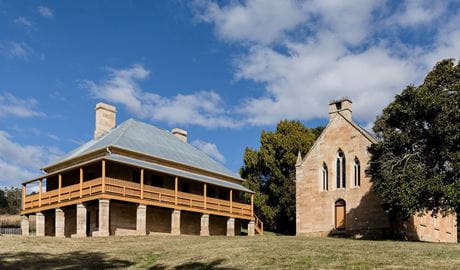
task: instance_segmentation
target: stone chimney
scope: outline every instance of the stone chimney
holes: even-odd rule
[[[173,135],[174,135],[182,141],[185,142],[187,142],[187,138],[188,134],[187,131],[177,128],[173,128],[175,129],[171,129],[173,130],[171,131]]]
[[[107,132],[116,127],[116,112],[117,112],[115,107],[104,103],[97,103],[95,109],[96,113],[95,126],[94,139],[97,139],[101,137],[107,133]]]
[[[337,113],[339,113],[349,120],[352,121],[352,101],[348,97],[344,97],[344,98],[337,100],[332,101],[329,105],[329,114],[331,120]]]

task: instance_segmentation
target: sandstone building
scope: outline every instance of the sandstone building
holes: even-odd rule
[[[100,102],[96,107],[96,126],[93,139],[56,162],[43,168],[45,174],[23,183],[22,212],[22,227],[23,235],[29,235],[29,215],[36,215],[36,236],[76,237],[122,235],[141,235],[161,233],[171,234],[220,235],[232,236],[240,234],[242,226],[247,227],[247,235],[263,234],[263,225],[253,212],[253,192],[241,185],[245,181],[191,145],[187,143],[187,132],[180,129],[174,129],[170,132],[145,123],[130,119],[116,126],[116,108]],[[36,192],[29,192],[35,184]]]
[[[330,103],[329,108],[330,121],[303,160],[299,155],[296,167],[296,235],[313,235],[324,236],[334,234],[344,234],[358,236],[383,237],[390,227],[389,218],[382,207],[381,202],[372,189],[371,179],[364,173],[370,157],[367,148],[377,140],[369,133],[354,122],[352,118],[352,101],[346,98]],[[434,218],[426,214],[422,216],[413,216],[410,220],[398,225],[399,233],[407,239],[440,242],[457,242],[456,215]]]

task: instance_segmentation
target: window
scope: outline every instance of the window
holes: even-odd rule
[[[359,187],[361,182],[360,179],[360,163],[357,157],[356,156],[353,164],[354,170],[354,186]]]
[[[324,162],[321,171],[321,177],[322,189],[323,191],[327,191],[328,189],[328,171],[327,167],[325,163]]]
[[[345,188],[346,186],[346,174],[345,157],[344,153],[341,151],[343,150],[339,150],[337,155],[336,166],[336,184],[338,189],[341,188]]]

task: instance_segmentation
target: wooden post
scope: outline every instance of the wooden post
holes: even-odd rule
[[[42,205],[42,180],[44,179],[40,179],[39,182],[39,207],[43,206]]]
[[[144,197],[144,169],[141,169],[140,175],[141,191],[141,199],[145,198]]]
[[[251,216],[254,217],[254,194],[251,194]]]
[[[105,187],[106,175],[106,164],[105,160],[102,160],[102,193],[106,192],[105,191]]]
[[[204,187],[204,209],[208,208],[206,207],[207,201],[207,185],[205,182]]]
[[[80,168],[80,188],[79,186],[80,190],[80,198],[81,198],[83,194],[82,195],[83,187],[83,181],[84,175],[83,168]]]
[[[233,190],[230,190],[229,197],[230,195],[230,213],[232,213],[233,203]]]
[[[62,176],[60,173],[58,176],[58,202],[62,201],[61,200],[61,196],[62,180]]]
[[[25,206],[26,190],[26,186],[24,183],[22,186],[22,210],[25,210]]]
[[[176,175],[175,180],[175,205],[178,205],[178,178]]]

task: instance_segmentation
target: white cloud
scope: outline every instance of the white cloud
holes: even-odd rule
[[[7,41],[7,42],[0,43],[0,53],[10,58],[17,58],[21,59],[26,60],[30,57],[29,56],[33,54],[33,50],[29,45],[24,42]]]
[[[439,17],[445,10],[447,6],[447,2],[442,1],[420,0],[407,0],[403,2],[403,7],[393,16],[389,20],[396,24],[403,26],[415,26],[428,23]]]
[[[99,83],[92,81],[85,81],[84,86],[88,88],[94,97],[123,105],[132,113],[140,117],[163,121],[173,124],[191,124],[209,127],[235,127],[240,124],[230,117],[227,112],[219,95],[213,91],[202,91],[191,94],[178,94],[172,97],[164,97],[154,93],[145,91],[139,86],[138,82],[146,79],[151,72],[140,65],[135,65],[126,69],[109,69],[109,78]]]
[[[21,26],[27,29],[31,29],[33,27],[33,23],[26,18],[21,16],[17,18],[13,21],[18,25]]]
[[[306,19],[305,13],[301,11],[305,8],[302,3],[298,1],[292,0],[278,1],[280,0],[253,0],[242,2],[232,1],[228,6],[220,7],[216,2],[204,1],[196,1],[196,6],[199,11],[198,18],[205,21],[214,23],[216,26],[216,32],[221,38],[232,41],[239,41],[241,40],[262,43],[270,43],[282,36],[284,32],[292,29]]]
[[[39,6],[38,8],[38,12],[44,17],[49,18],[53,18],[54,14],[54,12],[51,8],[44,6]]]
[[[11,135],[4,131],[0,130],[0,186],[17,185],[22,181],[34,176],[39,175],[40,173],[39,169],[43,166],[55,160],[63,154],[58,148],[33,145],[23,145],[13,141],[13,139]]]
[[[16,97],[10,93],[7,92],[2,95],[0,93],[0,117],[11,116],[26,118],[27,117],[36,117],[45,116],[45,114],[41,112],[36,109],[38,103],[35,99],[31,98],[27,99],[23,99]]]
[[[200,140],[195,140],[191,142],[191,144],[201,151],[205,153],[216,160],[222,163],[225,163],[225,159],[224,157],[219,151],[217,147],[214,143],[207,142]]]
[[[319,0],[303,1],[278,1],[288,5],[295,5],[297,9],[280,9],[280,16],[293,18],[291,22],[280,21],[272,14],[277,14],[277,5],[265,4],[257,0],[247,0],[219,5],[207,2],[204,9],[198,9],[198,18],[214,25],[218,38],[230,41],[239,41],[248,51],[235,57],[235,75],[237,79],[257,82],[266,88],[263,95],[246,99],[239,107],[238,111],[244,118],[246,123],[254,125],[268,125],[284,118],[307,120],[315,118],[324,118],[327,113],[327,102],[347,95],[353,99],[354,117],[363,122],[372,122],[393,97],[407,85],[420,83],[426,73],[435,63],[443,58],[460,57],[460,39],[459,20],[445,14],[448,3],[436,4],[426,1],[407,1],[393,10],[388,6],[386,1],[369,0],[349,1]],[[400,27],[412,26],[434,22],[435,42],[418,46],[400,39]],[[413,27],[405,31],[415,31],[418,36],[426,29]],[[203,6],[202,0],[198,5]],[[436,19],[443,17],[442,21]]]

